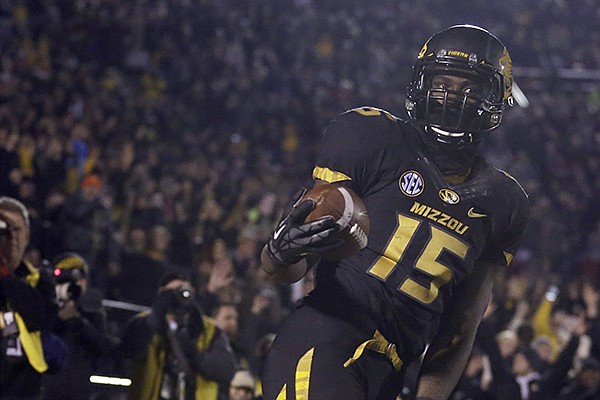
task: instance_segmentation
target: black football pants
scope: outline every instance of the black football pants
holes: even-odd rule
[[[402,387],[404,371],[397,372],[384,354],[365,349],[357,359],[349,365],[347,361],[355,355],[356,349],[364,342],[373,337],[374,329],[368,326],[360,326],[318,311],[310,306],[304,305],[294,311],[279,330],[269,353],[263,373],[263,392],[264,400],[395,400]]]

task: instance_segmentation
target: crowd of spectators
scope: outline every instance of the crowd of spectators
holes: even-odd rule
[[[483,150],[498,168],[507,168],[529,192],[533,214],[524,245],[509,270],[500,277],[483,338],[468,372],[492,359],[489,338],[503,331],[503,338],[530,334],[528,345],[551,341],[550,365],[576,336],[592,338],[587,354],[600,358],[597,313],[600,273],[600,216],[595,202],[600,196],[600,81],[556,79],[558,69],[600,70],[599,6],[594,0],[579,1],[576,8],[564,0],[483,2],[453,1],[451,10],[443,0],[412,2],[381,0],[374,7],[358,1],[264,0],[249,1],[211,0],[68,0],[1,0],[0,5],[0,193],[20,199],[30,210],[32,235],[28,258],[38,266],[68,250],[84,255],[91,268],[91,284],[107,298],[150,307],[164,272],[175,270],[192,278],[205,312],[218,318],[224,310],[239,320],[229,333],[240,358],[259,376],[261,359],[277,326],[296,300],[311,287],[310,277],[290,288],[275,286],[260,270],[258,253],[294,188],[309,185],[316,142],[330,119],[349,108],[372,104],[402,117],[410,67],[422,43],[433,33],[455,23],[475,23],[499,35],[512,53],[516,80],[529,98],[529,108],[514,107],[506,114],[504,124],[487,139]],[[553,303],[544,296],[553,284],[560,291]],[[580,318],[589,320],[585,329],[576,324]],[[121,320],[112,327],[118,335]]]

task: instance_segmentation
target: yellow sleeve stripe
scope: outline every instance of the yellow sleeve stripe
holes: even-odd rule
[[[340,172],[332,170],[326,167],[315,166],[312,173],[313,179],[317,179],[322,180],[329,183],[352,180],[350,177]]]
[[[506,260],[506,264],[507,266],[512,262],[513,256],[513,255],[507,252],[503,252],[504,256]]]

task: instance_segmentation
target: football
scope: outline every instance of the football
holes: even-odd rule
[[[310,190],[304,195],[303,199],[312,199],[316,204],[315,208],[307,217],[305,221],[309,222],[328,215],[336,219],[336,222],[341,228],[337,235],[344,242],[341,246],[322,256],[323,258],[334,261],[340,260],[356,254],[367,245],[369,230],[369,220],[366,207],[363,201],[354,191],[349,188],[339,186],[332,184],[324,184],[316,187]]]

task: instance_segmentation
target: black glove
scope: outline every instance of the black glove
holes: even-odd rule
[[[288,265],[296,263],[307,255],[320,255],[328,252],[341,245],[343,241],[334,237],[340,229],[332,216],[326,216],[304,224],[305,219],[315,207],[316,203],[311,199],[300,201],[307,190],[303,188],[296,197],[291,211],[284,216],[270,237],[268,244],[268,252],[271,259],[275,263]]]

